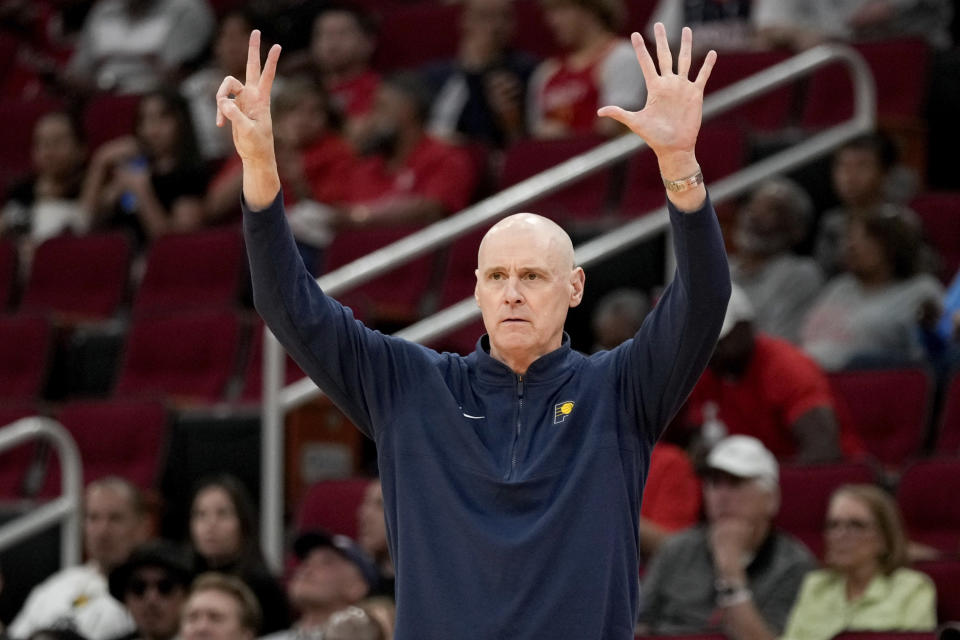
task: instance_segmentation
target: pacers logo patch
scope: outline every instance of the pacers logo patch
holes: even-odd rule
[[[572,412],[575,405],[574,401],[565,401],[567,402],[558,403],[555,407],[554,424],[558,424],[563,423]]]

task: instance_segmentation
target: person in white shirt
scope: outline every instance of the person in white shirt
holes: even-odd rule
[[[146,507],[139,489],[120,477],[109,476],[88,484],[84,500],[84,545],[88,562],[83,565],[64,568],[34,588],[8,630],[9,637],[20,640],[43,628],[70,626],[91,640],[106,640],[135,630],[133,621],[124,606],[110,595],[106,577],[113,568],[125,562],[133,548],[145,540],[147,531]]]

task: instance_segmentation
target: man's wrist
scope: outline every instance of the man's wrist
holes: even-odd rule
[[[700,169],[694,151],[684,151],[682,152],[676,152],[664,153],[658,156],[658,164],[662,178],[666,181],[675,181],[684,179],[696,174]]]
[[[716,597],[716,605],[721,608],[727,608],[741,604],[752,600],[752,593],[745,581],[719,578],[715,581]]]

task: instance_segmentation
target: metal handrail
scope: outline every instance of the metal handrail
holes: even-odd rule
[[[21,419],[0,429],[0,452],[33,440],[45,440],[52,445],[60,460],[62,492],[60,496],[0,526],[0,552],[59,521],[61,526],[60,545],[60,560],[63,567],[78,564],[81,556],[80,525],[82,470],[79,451],[71,435],[61,424],[50,418],[35,416]]]
[[[852,138],[875,128],[876,90],[869,67],[859,53],[844,45],[829,44],[815,47],[707,96],[702,113],[705,121],[830,63],[842,62],[851,73],[854,87],[854,112],[853,117],[709,186],[712,200],[717,203],[739,195],[768,177],[787,171],[823,155]],[[624,159],[648,146],[639,136],[627,134],[610,141],[502,191],[452,216],[429,226],[319,278],[318,283],[330,296],[361,284],[397,266],[425,254],[502,215]],[[275,337],[265,328],[261,468],[261,532],[266,557],[272,566],[279,569],[282,558],[282,508],[283,412],[300,405],[321,393],[308,377],[283,388],[283,351]],[[577,262],[584,267],[611,253],[670,229],[665,206],[576,248]],[[426,342],[470,322],[480,312],[470,297],[398,332],[397,336],[416,342]]]

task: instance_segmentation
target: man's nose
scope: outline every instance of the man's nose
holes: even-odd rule
[[[519,279],[512,277],[507,280],[507,283],[504,290],[505,302],[512,304],[517,304],[523,302],[523,297],[520,291],[519,284]]]

